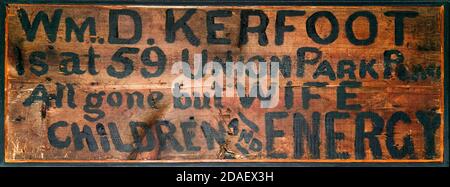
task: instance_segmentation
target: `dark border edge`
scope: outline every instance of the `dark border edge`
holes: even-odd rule
[[[273,5],[277,6],[284,5],[336,5],[356,6],[393,5],[409,5],[414,6],[418,5],[425,6],[423,5],[438,6],[450,0],[281,0],[283,1],[277,0],[68,0],[63,2],[59,0],[2,0],[9,4],[13,3],[16,4],[89,4],[112,5],[128,4],[133,5],[198,5],[221,6],[233,5],[237,6],[254,5]]]
[[[5,83],[4,77],[5,73],[4,67],[5,57],[5,33],[6,27],[5,29],[6,13],[6,2],[2,0],[0,2],[0,57],[0,62],[2,62],[0,65],[0,74],[1,72],[0,79],[0,99],[1,97],[0,104],[0,109],[1,113],[0,122],[0,155],[0,167],[5,166],[6,166],[5,161],[5,154],[4,150],[5,146],[5,140],[4,125],[5,127],[4,119],[5,109],[4,107],[5,91],[4,87]]]
[[[448,1],[443,4],[444,8],[444,156],[443,167],[449,167],[449,115],[450,115],[448,107],[449,107],[449,89],[450,80],[449,76],[450,70],[450,53],[449,55],[450,47],[450,1],[449,3]]]

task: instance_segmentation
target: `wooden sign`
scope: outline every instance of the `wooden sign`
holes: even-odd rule
[[[98,162],[181,163],[185,162],[332,163],[445,163],[448,137],[447,129],[444,81],[446,77],[444,58],[444,6],[171,6],[7,4],[5,17],[4,84],[4,163],[71,163]]]

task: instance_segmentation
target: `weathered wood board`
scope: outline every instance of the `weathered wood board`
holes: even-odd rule
[[[444,162],[444,142],[444,86],[443,8],[430,6],[420,7],[367,6],[299,6],[207,7],[65,5],[39,5],[9,4],[6,11],[5,88],[5,162],[246,162]],[[221,64],[243,62],[278,62],[280,68],[277,85],[279,92],[275,107],[261,107],[263,97],[239,96],[175,98],[173,83],[180,75],[172,72],[175,62],[187,61],[193,69],[194,56],[201,56],[205,62],[215,61]],[[222,91],[235,88],[239,78],[234,78],[230,87],[223,86]],[[183,84],[181,89],[188,90],[197,86]],[[202,84],[200,88],[207,90],[212,85]]]

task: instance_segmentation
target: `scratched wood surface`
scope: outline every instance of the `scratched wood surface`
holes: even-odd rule
[[[444,123],[442,118],[434,136],[436,154],[431,157],[426,157],[424,129],[417,118],[416,111],[432,111],[443,114],[443,24],[442,7],[344,7],[312,6],[272,7],[264,6],[246,7],[162,7],[55,5],[8,5],[7,10],[5,77],[6,108],[5,113],[5,158],[7,162],[28,162],[93,161],[118,162],[130,160],[165,162],[222,161],[235,162],[239,161],[328,162],[437,162],[443,161]],[[208,108],[199,109],[192,107],[185,109],[174,109],[170,83],[176,76],[169,73],[173,63],[181,60],[181,53],[184,48],[189,49],[191,62],[194,54],[207,49],[209,61],[216,56],[225,59],[229,50],[235,60],[241,55],[245,61],[258,54],[268,61],[273,56],[292,56],[291,77],[280,77],[280,101],[276,108],[263,109],[259,107],[260,100],[255,100],[248,109],[243,107],[238,97],[222,98],[222,108],[215,107],[213,97]],[[320,62],[327,60],[336,72],[338,61],[346,59],[353,60],[356,65],[356,80],[362,83],[362,88],[347,88],[348,92],[357,93],[357,98],[347,100],[348,104],[361,104],[361,110],[338,110],[336,106],[336,87],[343,81],[352,80],[347,76],[332,81],[326,76],[320,76],[316,79],[311,78],[318,65],[305,65],[305,77],[296,77],[297,59],[296,52],[299,47],[315,47],[324,52]],[[137,44],[108,44],[109,11],[114,9],[130,9],[139,13],[142,21],[142,37]],[[384,127],[378,138],[382,154],[380,159],[374,159],[367,138],[364,144],[365,159],[355,158],[355,119],[359,112],[375,112],[384,119]],[[436,78],[414,81],[401,81],[394,73],[391,79],[383,79],[383,52],[391,49],[400,50],[405,59],[404,64],[409,71],[414,65],[434,65],[441,73]],[[357,46],[350,43],[346,36],[344,23],[352,13],[363,10],[372,12],[376,16],[378,24],[378,34],[373,44],[365,46]],[[306,153],[299,157],[295,155],[294,113],[302,113],[311,128],[312,112],[320,112],[319,135],[320,158],[313,160],[305,138],[303,147]],[[306,18],[319,11],[330,11],[337,17],[340,33],[333,43],[325,45],[315,43],[306,33]],[[51,17],[56,9],[63,9],[55,42],[49,42],[41,22],[34,41],[28,41],[18,15],[19,8],[25,10],[31,20],[42,10]],[[268,45],[259,46],[257,35],[250,33],[247,44],[239,46],[240,12],[244,9],[262,9],[269,19],[267,30]],[[153,150],[142,152],[117,150],[107,123],[116,123],[123,145],[136,146],[129,125],[130,121],[143,121],[149,124],[155,144]],[[165,42],[165,29],[166,11],[173,8],[177,19],[183,15],[188,8],[198,9],[188,23],[200,41],[199,47],[191,45],[181,30],[177,31],[175,43]],[[41,100],[25,107],[23,103],[39,83],[45,86],[49,94],[56,93],[56,83],[73,84],[75,91],[74,102],[77,106],[71,109],[67,103],[66,87],[62,107],[56,107],[54,99],[48,108]],[[394,158],[388,150],[386,124],[393,114],[398,111],[405,112],[411,119],[410,125],[400,121],[395,127],[394,142],[398,148],[404,147],[405,137],[409,135],[414,146],[414,156],[408,155],[402,158]],[[87,70],[89,46],[100,56],[96,60],[97,75],[65,75],[59,71],[62,52],[79,53],[81,69]],[[146,68],[139,59],[144,48],[158,46],[168,57],[164,72],[160,77],[142,78],[140,68]],[[206,43],[207,33],[205,23],[206,12],[219,9],[232,10],[232,17],[216,18],[216,22],[224,23],[224,32],[218,32],[218,36],[231,38],[231,45],[214,45]],[[328,142],[325,124],[325,114],[332,111],[349,112],[349,119],[335,119],[334,130],[345,134],[344,138],[335,142],[336,152],[348,152],[349,158],[328,158]],[[133,73],[121,80],[107,75],[106,68],[111,65],[118,69],[122,68],[119,63],[111,61],[111,56],[121,47],[135,47],[140,49],[138,53],[126,56],[135,62]],[[64,19],[71,17],[79,26],[88,16],[95,19],[96,36],[91,36],[86,31],[83,43],[76,41],[73,33],[71,42],[65,41],[66,25]],[[275,20],[278,10],[306,10],[305,16],[286,17],[286,25],[295,25],[296,31],[285,33],[283,45],[275,45]],[[102,91],[106,94],[100,109],[105,112],[105,117],[95,122],[86,121],[83,116],[87,113],[83,110],[87,94]],[[419,13],[415,19],[404,18],[404,45],[394,45],[394,18],[385,16],[384,12],[393,11],[415,11]],[[71,126],[75,122],[80,130],[85,126],[90,127],[98,149],[90,152],[85,139],[81,151],[75,148]],[[49,67],[48,73],[39,77],[31,73],[30,54],[34,51],[43,51],[47,56],[45,61]],[[302,88],[305,82],[328,82],[324,88],[310,88],[312,93],[319,94],[322,98],[311,100],[309,110],[302,107]],[[70,144],[62,149],[52,146],[49,141],[49,127],[59,121],[66,121],[69,126],[57,128],[56,136],[61,142],[69,138]],[[284,132],[283,136],[268,137],[266,116],[271,112],[288,112],[286,117],[273,120],[273,128]],[[368,75],[364,79],[359,76],[359,61],[376,59],[374,68],[380,78],[376,79]],[[144,107],[126,108],[126,94],[140,91],[144,96]],[[368,22],[358,18],[353,25],[357,38],[365,38],[369,36]],[[118,30],[122,37],[131,36],[134,31],[133,22],[121,17]],[[287,81],[292,81],[294,100],[292,108],[286,108],[284,98]],[[122,105],[117,107],[108,106],[107,95],[113,92],[120,92],[123,97]],[[317,32],[324,38],[331,30],[328,20],[319,19],[316,24]],[[162,92],[163,97],[153,108],[147,104],[148,94],[156,91]],[[214,132],[206,130],[207,126],[215,130],[224,141],[208,140]],[[19,76],[16,64],[20,61],[24,63],[24,74]],[[105,133],[101,134],[96,126],[100,123],[105,125]],[[184,128],[181,123],[194,121],[192,128]],[[160,120],[167,120],[175,128],[159,124]],[[371,131],[371,123],[366,120],[365,131]],[[101,142],[107,139],[110,149],[106,150]],[[250,25],[258,25],[258,19],[250,19]],[[268,148],[269,138],[273,138],[273,148]],[[154,38],[154,45],[147,44],[148,38]],[[246,119],[257,125],[251,129]],[[236,130],[229,127],[237,121]],[[97,39],[93,43],[90,38]]]

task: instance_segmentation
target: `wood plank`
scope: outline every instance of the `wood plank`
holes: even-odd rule
[[[419,6],[398,7],[390,6],[257,6],[249,7],[227,6],[222,7],[194,6],[190,7],[160,6],[39,5],[12,4],[7,7],[6,23],[5,78],[5,161],[10,162],[175,162],[366,162],[444,162],[444,107],[443,16],[441,7]],[[271,61],[275,58],[290,60],[290,67],[282,63],[278,81],[279,99],[274,108],[262,108],[260,99],[241,98],[236,94],[231,97],[211,98],[207,106],[202,106],[205,97],[182,99],[187,108],[179,108],[173,95],[173,83],[181,76],[170,72],[176,63],[182,61],[183,51],[188,51],[189,62],[192,69],[195,54],[207,54],[206,62],[213,61],[229,62]],[[170,36],[170,25],[176,30],[173,41]],[[128,62],[132,68],[128,73],[122,72]],[[321,51],[317,61],[312,61],[317,55],[313,50]],[[206,91],[212,85],[198,85]],[[133,93],[141,95],[142,100],[136,99]],[[289,13],[282,24],[281,16]],[[74,73],[78,62],[80,71]],[[337,23],[333,30],[332,26],[333,19]],[[158,67],[157,59],[164,63]],[[229,44],[216,43],[228,40]],[[233,79],[233,85],[240,79]],[[75,35],[77,28],[81,34]]]

